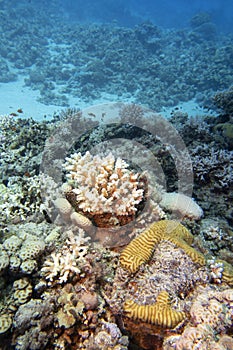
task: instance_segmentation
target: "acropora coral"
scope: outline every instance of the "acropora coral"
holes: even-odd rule
[[[138,209],[139,204],[143,198],[144,190],[140,182],[140,175],[130,170],[128,165],[122,158],[116,158],[111,152],[106,156],[92,155],[87,151],[83,156],[79,153],[73,153],[70,157],[66,157],[66,162],[64,166],[68,183],[72,186],[72,190],[68,192],[66,196],[78,213],[78,210],[94,220],[97,226],[109,224],[114,226],[118,224],[124,224],[132,219],[135,215]]]

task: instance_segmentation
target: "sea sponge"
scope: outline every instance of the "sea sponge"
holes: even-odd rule
[[[201,207],[191,198],[181,193],[171,192],[169,193],[165,192],[163,193],[162,194],[162,199],[159,205],[163,208],[170,211],[174,212],[178,212],[181,216],[187,217],[193,219],[200,219],[203,214],[203,211]]]
[[[171,308],[170,304],[169,295],[166,291],[161,291],[158,296],[155,304],[151,305],[140,305],[135,302],[131,300],[127,300],[124,304],[124,311],[128,317],[145,322],[160,326],[164,328],[173,328],[179,324],[185,317],[185,313],[181,311],[177,311]]]
[[[127,247],[123,250],[120,256],[120,264],[125,268],[131,272],[135,273],[143,263],[147,262],[151,257],[153,252],[154,246],[164,239],[173,243],[177,246],[184,250],[187,255],[196,263],[203,265],[205,264],[205,259],[203,255],[190,246],[193,240],[193,236],[188,230],[185,226],[176,221],[170,220],[162,220],[152,224],[148,229],[143,232],[137,237],[131,241]]]

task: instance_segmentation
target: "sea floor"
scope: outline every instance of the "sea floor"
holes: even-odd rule
[[[51,119],[56,114],[68,108],[66,107],[50,104],[51,105],[46,105],[39,101],[40,95],[39,91],[34,90],[24,85],[24,77],[20,77],[17,81],[6,83],[0,83],[0,115],[5,115],[17,112],[18,109],[22,109],[24,114],[20,117],[28,118],[30,117],[37,121],[40,121],[46,119]],[[88,103],[79,98],[76,98],[71,96],[67,96],[70,104],[69,108],[77,108],[82,110],[93,106],[113,102],[134,103],[134,97],[121,99],[116,95],[103,93],[101,98],[95,100],[91,103]],[[200,115],[199,116],[205,115],[207,111],[205,109],[192,99],[192,100],[185,102],[181,102],[177,105],[172,107],[165,107],[158,111],[153,111],[160,114],[166,118],[171,117],[174,112],[180,111],[186,113],[190,116]],[[214,115],[214,112],[210,113]]]

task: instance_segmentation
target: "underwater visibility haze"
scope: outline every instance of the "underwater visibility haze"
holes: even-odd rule
[[[0,7],[0,216],[0,350],[195,350],[233,350],[233,52],[233,3],[229,0],[195,1],[89,0],[50,0],[0,0]]]

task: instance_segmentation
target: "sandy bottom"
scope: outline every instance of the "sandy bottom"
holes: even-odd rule
[[[15,82],[5,83],[0,83],[0,115],[7,115],[11,113],[17,113],[17,109],[22,109],[24,113],[19,116],[27,118],[31,117],[36,120],[50,119],[54,114],[58,113],[66,108],[55,105],[46,105],[38,101],[40,95],[38,91],[34,91],[29,88],[24,86],[23,78],[21,78]],[[121,101],[115,95],[104,94],[101,99],[94,100],[92,104],[83,102],[82,100],[75,98],[69,98],[70,108],[90,109],[94,110],[94,105],[99,110],[101,104],[106,104],[113,102],[123,102],[128,103],[133,102],[133,98]],[[154,111],[157,113],[161,114],[166,118],[171,116],[173,111],[179,110],[183,112],[187,112],[189,116],[201,115],[206,114],[205,110],[199,106],[194,100],[188,102],[182,103],[175,107],[169,108],[165,108],[160,111]]]

